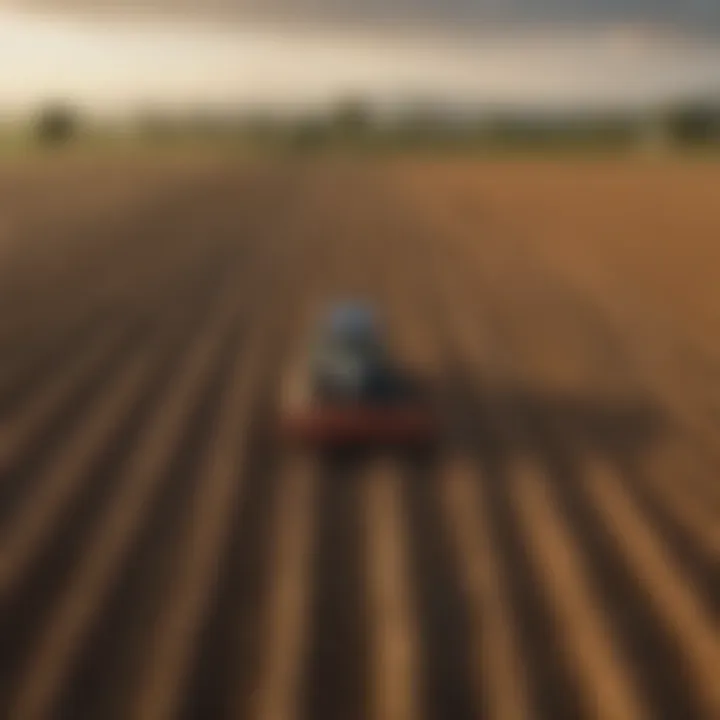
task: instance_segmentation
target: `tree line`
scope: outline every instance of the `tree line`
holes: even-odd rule
[[[273,114],[218,113],[207,110],[183,115],[155,113],[147,113],[134,119],[133,132],[136,136],[155,142],[169,142],[191,138],[214,139],[234,139],[254,143],[308,150],[336,146],[379,147],[451,147],[465,148],[469,146],[548,147],[604,147],[633,146],[648,141],[684,146],[720,145],[720,102],[689,101],[646,112],[539,113],[510,111],[452,113],[429,108],[417,108],[386,115],[378,114],[371,105],[358,100],[347,100],[326,111],[284,118]],[[90,131],[91,125],[79,110],[67,104],[54,103],[46,106],[34,117],[31,133],[40,144],[53,146],[66,144],[81,138]]]

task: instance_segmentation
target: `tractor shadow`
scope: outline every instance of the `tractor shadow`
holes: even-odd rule
[[[636,465],[641,458],[666,436],[671,426],[668,418],[658,406],[640,395],[611,397],[591,392],[563,392],[530,387],[482,385],[457,375],[440,384],[436,392],[437,404],[445,421],[442,444],[444,451],[468,453],[486,466],[509,464],[522,457],[535,456],[541,459],[560,455],[568,462],[594,456],[625,468]]]
[[[596,457],[616,465],[625,473],[636,467],[645,455],[670,432],[671,424],[661,409],[641,396],[607,397],[597,393],[564,393],[538,388],[485,385],[458,373],[435,381],[412,377],[413,395],[426,395],[438,419],[439,432],[435,442],[403,447],[386,444],[341,447],[323,452],[321,456],[324,464],[354,469],[353,475],[363,475],[359,471],[383,458],[418,471],[433,468],[440,471],[444,460],[458,455],[472,460],[494,475],[500,467],[513,465],[516,460],[533,456],[545,462],[553,457],[553,464],[569,465],[585,457]]]
[[[518,505],[523,468],[532,467],[549,491],[548,499],[583,565],[592,591],[604,613],[624,655],[637,670],[640,685],[659,717],[701,717],[686,676],[683,658],[664,622],[653,612],[645,583],[635,575],[625,559],[625,544],[634,540],[595,506],[587,485],[594,464],[602,464],[625,494],[639,519],[677,562],[693,590],[711,608],[717,597],[716,573],[711,562],[652,489],[646,460],[674,434],[673,419],[641,393],[613,397],[592,391],[568,393],[527,386],[484,385],[458,371],[437,388],[437,401],[447,422],[445,436],[432,467],[423,466],[424,459],[416,459],[414,482],[405,483],[412,531],[411,543],[425,544],[425,557],[452,564],[452,550],[440,550],[445,540],[428,541],[428,534],[447,535],[447,520],[430,520],[443,512],[432,507],[440,498],[449,458],[461,457],[473,470],[478,488],[485,500],[486,531],[503,570],[522,653],[527,660],[532,698],[542,717],[565,718],[583,717],[586,710],[566,653],[557,613],[546,587],[553,580],[548,568],[541,569]],[[447,647],[443,641],[443,597],[425,606],[426,623],[437,625],[437,657],[458,655],[459,649]],[[433,578],[425,587],[430,594],[435,583],[450,583],[441,568],[425,569],[421,560],[417,571]],[[455,644],[463,642],[463,627],[454,629]]]
[[[608,396],[596,392],[567,393],[532,387],[483,385],[459,372],[444,379],[432,390],[445,430],[437,447],[418,451],[396,451],[386,448],[336,453],[327,462],[347,470],[335,476],[362,483],[380,456],[394,459],[400,475],[404,521],[419,621],[430,658],[423,684],[427,705],[438,710],[453,708],[453,717],[472,717],[472,678],[467,675],[470,654],[467,598],[458,579],[460,572],[440,500],[449,465],[459,457],[471,467],[484,496],[487,534],[504,574],[508,599],[523,657],[527,663],[532,700],[541,717],[566,718],[583,717],[586,710],[564,647],[563,631],[545,585],[553,579],[540,567],[517,506],[521,467],[533,466],[546,483],[553,506],[587,572],[588,579],[623,654],[637,670],[640,685],[660,717],[700,717],[686,678],[682,656],[662,620],[653,613],[644,584],[625,562],[623,544],[633,540],[620,536],[594,505],[585,485],[592,464],[600,462],[611,471],[643,521],[684,570],[695,591],[712,604],[714,571],[711,565],[654,495],[643,471],[646,457],[673,434],[673,420],[644,395]]]

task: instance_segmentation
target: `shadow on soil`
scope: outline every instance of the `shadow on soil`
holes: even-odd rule
[[[374,463],[380,457],[411,462],[414,466],[435,461],[455,451],[493,465],[511,463],[517,456],[534,455],[544,456],[551,436],[553,445],[560,445],[567,456],[596,455],[628,468],[668,430],[668,424],[660,410],[639,398],[613,399],[517,388],[479,387],[477,382],[465,380],[460,373],[436,386],[431,392],[440,422],[441,432],[436,443],[402,449],[380,446],[339,448],[325,453],[323,459],[327,464],[351,466],[355,469]]]
[[[437,390],[436,398],[446,432],[436,452],[401,453],[403,505],[407,513],[408,550],[422,634],[429,648],[422,686],[429,717],[472,718],[474,681],[469,672],[471,655],[468,600],[457,577],[461,576],[439,505],[442,459],[458,452],[470,461],[485,491],[489,525],[486,529],[506,576],[508,596],[523,656],[527,661],[531,698],[538,716],[555,719],[585,717],[589,712],[564,647],[556,613],[547,593],[548,568],[540,569],[517,511],[514,493],[517,462],[530,460],[541,471],[553,493],[558,512],[587,567],[589,582],[612,626],[621,651],[637,671],[637,681],[657,718],[702,717],[692,694],[684,661],[663,620],[654,613],[646,585],[635,576],[625,560],[622,544],[588,497],[583,483],[590,463],[600,460],[612,468],[644,520],[685,569],[697,592],[712,602],[714,569],[671,518],[656,505],[640,470],[645,455],[668,436],[672,426],[662,412],[641,397],[613,398],[600,395],[559,394],[530,388],[483,386],[458,372]],[[362,478],[362,468],[376,460],[376,453],[341,454],[340,462],[353,467],[352,478]]]
[[[637,459],[659,441],[668,429],[666,418],[660,410],[641,398],[609,398],[598,395],[583,395],[530,389],[489,386],[478,388],[477,383],[464,382],[461,376],[455,376],[440,392],[439,400],[451,425],[447,437],[449,448],[468,451],[488,461],[511,462],[518,456],[529,454],[544,456],[550,444],[572,458],[588,455],[595,455],[624,465]]]
[[[574,540],[579,556],[585,561],[591,589],[609,619],[622,652],[636,669],[638,681],[657,718],[702,717],[694,700],[684,661],[663,620],[654,614],[648,595],[650,589],[635,575],[625,560],[624,543],[634,540],[618,536],[594,506],[584,487],[588,467],[599,460],[612,468],[639,513],[670,553],[676,556],[699,594],[712,594],[712,568],[691,551],[692,544],[679,539],[678,526],[651,501],[652,492],[637,469],[642,467],[645,456],[668,438],[672,426],[661,410],[641,397],[614,398],[593,394],[566,394],[519,387],[480,386],[458,372],[438,395],[451,425],[445,450],[458,449],[471,457],[486,494],[490,538],[503,567],[523,655],[527,658],[532,699],[540,717],[557,718],[585,717],[590,712],[577,686],[576,674],[564,650],[560,626],[545,586],[554,579],[550,568],[540,570],[515,504],[516,463],[529,461],[539,468],[551,488],[560,518]]]

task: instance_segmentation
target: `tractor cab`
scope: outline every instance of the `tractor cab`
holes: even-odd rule
[[[387,398],[390,391],[392,373],[381,328],[372,310],[364,305],[347,304],[333,309],[321,325],[312,356],[311,378],[313,393],[317,398],[327,402],[380,402]]]
[[[434,411],[424,382],[406,368],[399,367],[390,356],[381,327],[373,311],[365,305],[348,303],[334,306],[321,321],[300,376],[291,375],[284,394],[282,425],[287,437],[295,442],[316,447],[364,446],[428,446],[437,438],[438,430]]]

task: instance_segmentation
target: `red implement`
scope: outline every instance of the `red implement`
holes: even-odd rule
[[[437,432],[435,419],[430,411],[423,407],[391,406],[393,407],[315,405],[304,410],[288,413],[284,419],[283,428],[286,435],[292,440],[320,445],[377,443],[386,444],[412,444],[429,442],[435,439]]]

